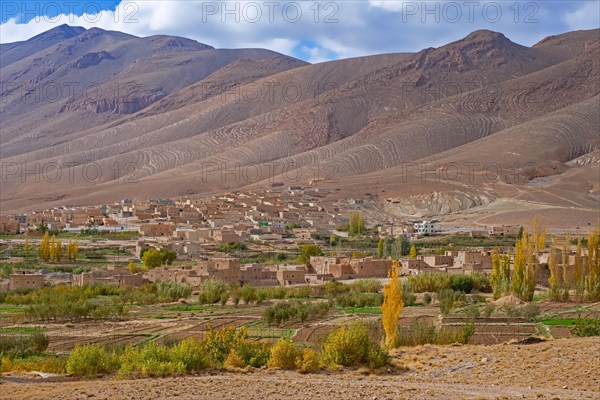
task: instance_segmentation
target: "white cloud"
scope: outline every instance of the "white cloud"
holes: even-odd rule
[[[566,13],[564,19],[568,26],[571,30],[588,29],[594,29],[600,27],[600,2],[593,1],[585,3],[582,7],[575,11]]]
[[[386,11],[395,12],[401,12],[405,11],[406,3],[411,3],[415,4],[415,1],[391,0],[369,0],[370,6],[374,8],[380,8]]]
[[[290,55],[306,55],[308,60],[315,62],[328,60],[331,56],[350,57],[389,52],[417,51],[430,46],[436,46],[461,38],[475,29],[489,29],[503,32],[508,38],[529,46],[544,36],[576,29],[588,29],[598,26],[598,2],[539,2],[538,22],[534,24],[516,23],[510,7],[513,2],[501,3],[505,7],[502,20],[495,23],[485,22],[481,17],[482,5],[476,11],[477,21],[467,21],[468,13],[464,10],[460,23],[436,22],[434,16],[426,15],[427,20],[423,22],[423,15],[401,12],[406,0],[385,0],[321,2],[317,13],[313,1],[275,2],[276,6],[267,6],[274,3],[258,1],[225,2],[221,1],[171,0],[137,1],[123,0],[116,12],[104,11],[99,15],[62,15],[54,19],[42,18],[22,24],[12,19],[0,25],[0,41],[4,43],[24,40],[64,23],[90,28],[97,27],[109,30],[116,30],[139,36],[163,34],[184,36],[220,48],[264,47]],[[311,43],[309,51],[299,48],[298,43]],[[521,21],[529,11],[521,10]],[[422,6],[422,1],[412,1],[413,5]],[[439,1],[445,5],[453,2]],[[300,4],[301,10],[296,9],[296,4]]]
[[[308,57],[307,61],[314,64],[324,62],[330,61],[334,59],[331,52],[319,47],[314,47],[302,46],[301,51],[309,56]]]

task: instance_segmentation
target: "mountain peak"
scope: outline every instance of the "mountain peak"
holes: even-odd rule
[[[483,29],[484,30],[477,30],[472,32],[463,39],[466,41],[506,41],[510,42],[510,40],[503,34],[499,32],[492,31]]]
[[[86,31],[86,29],[82,27],[76,26],[72,26],[65,24],[63,24],[56,27],[35,36],[28,40],[31,42],[40,41],[44,41],[60,39],[66,39],[77,36]]]

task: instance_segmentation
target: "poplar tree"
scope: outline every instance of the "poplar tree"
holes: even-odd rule
[[[382,313],[382,322],[386,337],[385,341],[388,347],[393,347],[394,343],[396,339],[399,319],[400,314],[403,308],[402,295],[402,287],[399,278],[401,269],[401,265],[398,261],[394,261],[391,270],[388,272],[389,284],[383,286],[383,291],[384,299],[381,307]]]

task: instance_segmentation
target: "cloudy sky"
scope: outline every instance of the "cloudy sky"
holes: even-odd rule
[[[171,0],[131,1],[127,0],[65,1],[17,1],[3,0],[0,4],[0,43],[6,43],[23,40],[62,24],[117,30],[140,36],[167,34],[189,37],[218,48],[258,47],[271,49],[312,62],[381,53],[415,51],[428,47],[436,47],[460,38],[477,29],[488,29],[501,32],[513,41],[525,45],[532,45],[547,36],[573,30],[598,28],[600,24],[600,0],[543,1],[411,1],[399,0],[281,1],[215,1]]]

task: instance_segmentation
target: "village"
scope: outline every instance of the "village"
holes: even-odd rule
[[[45,232],[55,232],[74,236],[91,232],[101,235],[101,239],[88,241],[91,248],[113,242],[116,236],[125,235],[118,245],[125,250],[117,263],[96,268],[92,265],[84,271],[61,274],[58,282],[78,286],[98,284],[110,284],[120,287],[137,287],[149,282],[168,281],[188,284],[197,289],[206,280],[217,279],[229,284],[263,286],[319,285],[329,281],[348,281],[367,278],[386,279],[394,259],[400,260],[402,276],[438,272],[457,274],[479,272],[489,275],[492,270],[492,247],[477,247],[447,250],[437,254],[427,253],[409,256],[410,240],[445,234],[436,220],[409,221],[398,223],[387,221],[368,221],[372,227],[369,233],[361,207],[364,201],[352,200],[332,204],[320,201],[329,190],[321,188],[290,186],[273,188],[263,192],[236,193],[208,198],[155,199],[144,201],[123,200],[116,204],[93,207],[62,207],[25,214],[0,217],[0,231],[4,259],[17,267],[0,280],[0,291],[40,288],[53,282],[48,271],[23,270],[17,269],[24,257],[17,257],[14,249],[26,243],[39,241]],[[375,242],[373,247],[356,251],[333,246],[335,242],[349,238],[353,235],[369,235],[380,241],[392,242],[394,248],[383,252]],[[179,262],[128,269],[128,262],[140,263],[148,249],[171,252]],[[468,234],[515,239],[522,227],[514,225],[472,229]],[[546,285],[549,274],[547,263],[550,250],[546,249],[538,254],[538,282]],[[264,262],[244,262],[243,255],[248,248],[256,254],[275,255]],[[575,261],[575,250],[570,246],[565,268],[571,277]],[[305,246],[318,250],[299,263],[298,255]],[[555,236],[553,246],[560,248],[568,245],[566,238]],[[320,248],[322,244],[331,245],[331,255],[323,254]],[[514,257],[515,249],[505,249]]]

